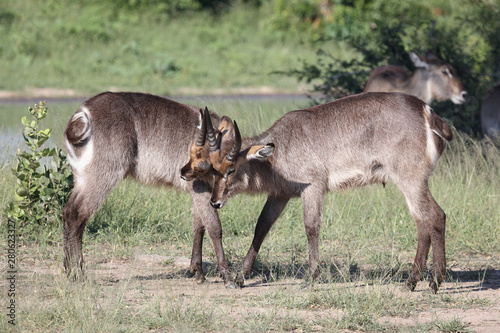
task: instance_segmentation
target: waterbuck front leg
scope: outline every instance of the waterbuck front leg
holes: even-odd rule
[[[304,287],[305,288],[312,284],[319,275],[318,263],[319,259],[319,236],[322,214],[324,195],[325,192],[322,188],[311,185],[303,191],[301,196],[303,201],[304,211],[304,225],[309,247],[309,276]]]
[[[201,217],[199,214],[197,209],[193,209],[193,246],[191,259],[190,268],[194,275],[195,279],[198,284],[205,282],[205,276],[202,267],[202,250],[203,240],[205,232],[205,228]]]
[[[262,243],[268,233],[275,222],[279,217],[289,201],[289,197],[277,197],[269,196],[263,209],[258,219],[257,225],[256,225],[253,239],[250,248],[245,257],[241,270],[238,274],[235,281],[238,286],[242,287],[244,283],[244,279],[249,277]]]
[[[191,260],[191,267],[197,279],[204,279],[202,268],[202,244],[203,234],[206,229],[212,241],[217,260],[217,264],[218,270],[226,288],[236,288],[229,266],[226,260],[222,244],[222,226],[216,209],[209,205],[211,193],[207,190],[206,185],[198,181],[194,181],[192,194],[193,200],[193,220],[194,226],[193,251],[193,256]],[[197,224],[198,219],[201,219],[201,225]],[[196,281],[202,282],[201,280]]]

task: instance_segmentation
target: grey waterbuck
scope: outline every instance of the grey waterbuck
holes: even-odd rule
[[[500,141],[500,85],[495,85],[484,97],[481,106],[481,120],[482,130],[484,135],[489,137],[493,140]]]
[[[403,67],[392,65],[379,67],[372,71],[365,87],[364,92],[402,92],[416,96],[429,104],[434,100],[441,101],[450,100],[456,104],[460,104],[464,103],[468,93],[465,91],[452,66],[440,59],[434,56],[429,56],[426,58],[414,52],[410,52],[410,57],[416,68],[412,75]]]
[[[63,211],[64,231],[64,266],[68,274],[78,277],[82,270],[83,261],[82,250],[82,235],[87,221],[99,208],[111,190],[119,181],[128,176],[147,184],[172,187],[189,193],[193,200],[193,246],[191,262],[191,268],[198,282],[204,282],[202,267],[202,241],[206,230],[211,238],[217,258],[218,269],[227,287],[235,286],[225,258],[221,240],[222,234],[221,226],[217,211],[209,205],[211,190],[201,172],[195,182],[186,182],[180,178],[180,169],[189,159],[189,153],[197,150],[205,145],[205,128],[201,111],[196,108],[153,95],[138,93],[116,93],[106,92],[91,98],[82,104],[69,121],[65,133],[65,143],[75,182],[73,191]],[[211,112],[210,116],[215,123],[219,123],[219,117]]]
[[[242,140],[237,125],[224,116],[219,127],[219,135],[214,134],[209,117],[207,132],[210,149],[204,160],[210,166],[214,181],[210,204],[216,208],[223,208],[228,198],[239,193],[268,193],[268,199],[258,219],[253,240],[242,267],[242,276],[237,277],[238,284],[243,284],[243,278],[249,275],[264,238],[291,198],[299,197],[303,200],[305,229],[309,244],[309,272],[313,282],[318,274],[318,242],[324,195],[329,191],[392,181],[403,193],[418,230],[418,249],[407,285],[412,291],[422,277],[431,243],[433,251],[433,279],[430,283],[431,291],[436,292],[445,275],[445,214],[429,192],[428,181],[432,171],[452,134],[449,127],[429,106],[414,96],[398,93],[365,93],[347,97],[325,104],[287,113],[261,135]]]

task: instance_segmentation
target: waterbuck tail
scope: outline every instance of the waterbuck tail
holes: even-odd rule
[[[90,114],[88,109],[83,105],[73,116],[70,120],[67,127],[65,132],[65,136],[68,142],[73,145],[79,145],[88,140],[91,135],[92,131],[92,123]]]

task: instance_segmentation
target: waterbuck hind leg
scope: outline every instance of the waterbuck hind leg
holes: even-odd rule
[[[432,218],[431,240],[433,255],[433,277],[429,285],[430,289],[435,293],[437,293],[439,287],[446,277],[446,266],[445,243],[445,234],[446,216],[444,212],[434,200],[431,196],[431,199],[433,204],[431,207],[433,220]]]
[[[238,286],[242,287],[244,284],[244,279],[249,277],[250,275],[258,253],[263,242],[266,236],[275,222],[279,217],[290,199],[286,197],[275,197],[269,196],[265,205],[258,219],[257,226],[256,224],[254,235],[251,246],[244,259],[241,270],[237,275],[235,281]]]
[[[433,254],[433,277],[429,285],[432,291],[436,293],[445,276],[446,265],[445,250],[445,231],[446,215],[433,198],[428,188],[427,181],[423,185],[415,187],[419,192],[406,191],[403,189],[408,205],[416,223],[418,235],[418,243],[416,256],[408,279],[406,285],[410,290],[414,290],[418,282],[422,280],[430,247],[432,244]]]
[[[413,265],[406,283],[407,288],[412,291],[414,290],[418,282],[422,280],[425,269],[431,241],[426,222],[418,218],[414,218],[417,226],[418,238],[418,243],[417,250]]]
[[[93,214],[101,205],[104,200],[102,197],[90,195],[89,192],[81,191],[76,186],[63,210],[63,226],[64,248],[64,267],[68,276],[79,280],[83,275],[83,266],[82,239],[85,226],[89,219]],[[110,190],[103,192],[104,198]]]
[[[79,213],[79,203],[77,202],[77,193],[74,191],[63,210],[63,228],[64,250],[64,259],[63,263],[66,274],[70,277],[77,280],[83,278],[83,265],[82,242],[83,231],[88,218],[89,217]]]
[[[124,176],[125,172],[115,173],[106,173],[92,172],[96,170],[104,171],[106,168],[102,165],[92,166],[86,167],[84,176],[77,172],[73,172],[75,179],[74,188],[68,201],[63,210],[64,253],[64,266],[68,276],[80,277],[83,270],[82,239],[85,225],[95,212],[99,209],[111,190]]]

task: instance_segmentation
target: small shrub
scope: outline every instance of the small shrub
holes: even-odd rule
[[[40,121],[46,117],[48,110],[44,101],[29,108],[30,117],[26,116],[21,117],[24,126],[23,137],[28,151],[17,151],[17,165],[12,171],[16,178],[17,182],[15,190],[15,200],[7,206],[7,218],[18,220],[24,231],[23,236],[36,237],[37,231],[44,229],[53,229],[61,224],[62,210],[69,197],[73,184],[73,177],[64,152],[58,148],[43,147],[50,137],[51,129],[40,129]],[[48,168],[43,162],[48,158],[52,167]]]

